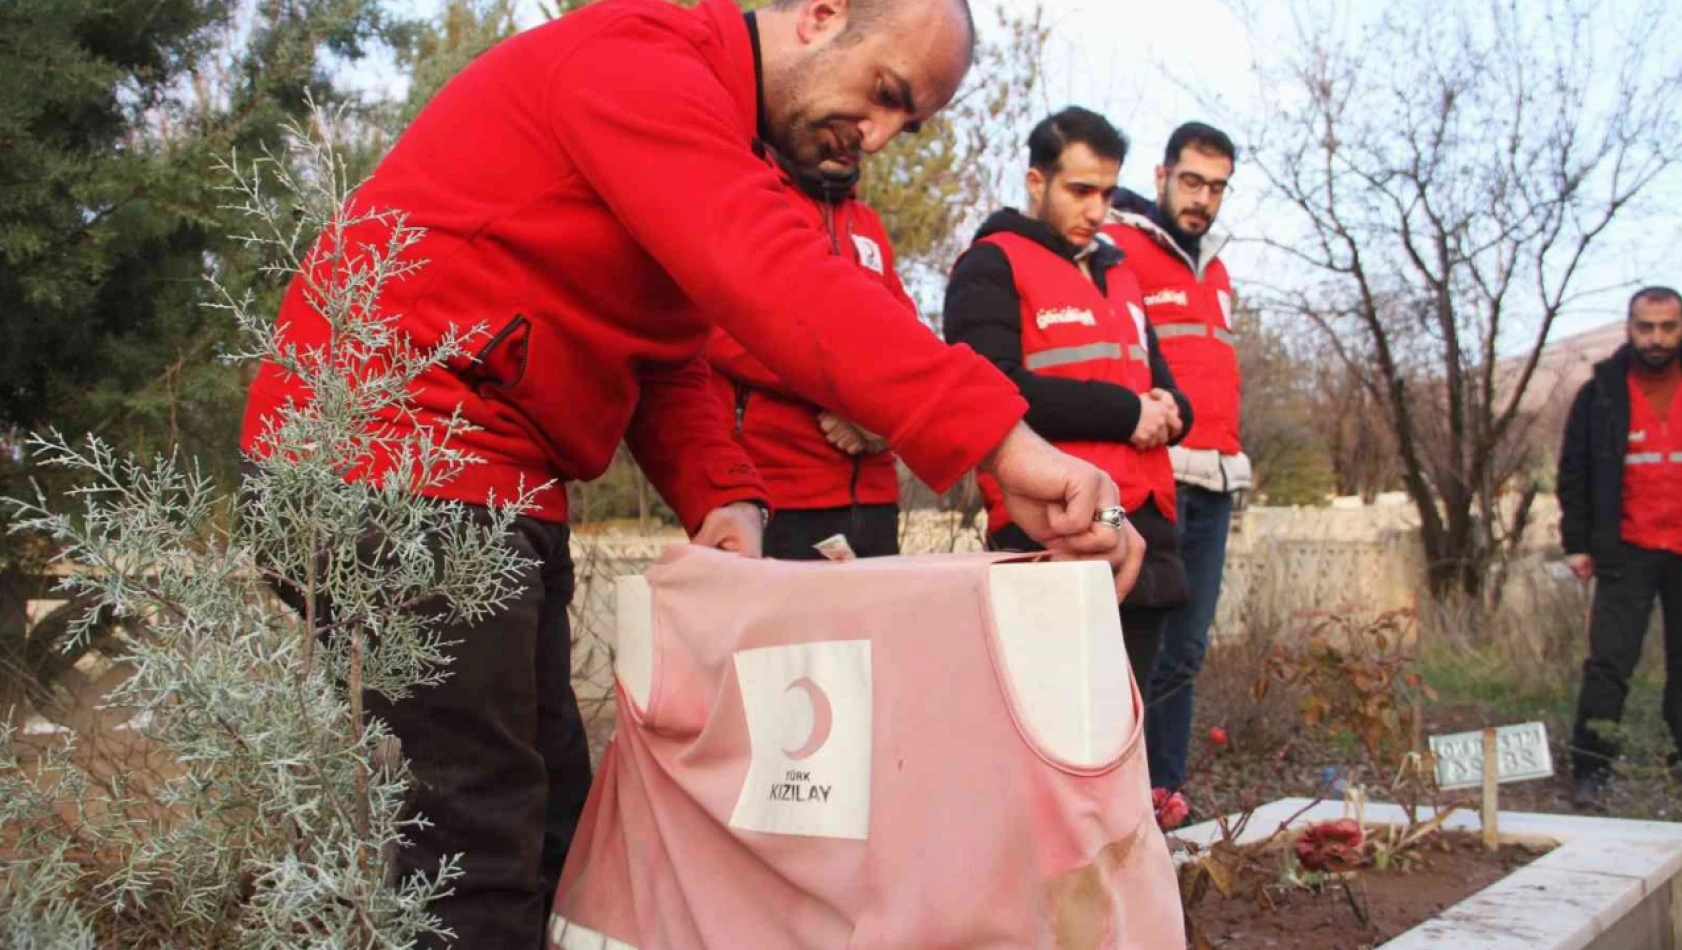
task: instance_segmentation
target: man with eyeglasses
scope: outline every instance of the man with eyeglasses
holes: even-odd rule
[[[1193,710],[1193,684],[1203,661],[1220,591],[1228,534],[1236,496],[1251,486],[1251,467],[1239,441],[1241,383],[1232,324],[1233,289],[1219,254],[1228,238],[1211,232],[1235,169],[1236,149],[1229,136],[1212,126],[1192,121],[1173,131],[1156,174],[1156,202],[1128,190],[1117,191],[1104,231],[1125,254],[1124,265],[1140,283],[1146,311],[1168,365],[1196,414],[1197,424],[1180,444],[1169,448],[1176,485],[1177,522],[1181,536],[1181,555],[1190,584],[1191,602],[1168,617],[1147,693],[1146,738],[1153,787],[1178,789],[1184,782]]]

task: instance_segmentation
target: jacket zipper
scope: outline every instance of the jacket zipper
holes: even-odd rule
[[[745,415],[751,392],[750,388],[738,383],[735,387],[735,434],[739,438],[743,435],[745,422]]]
[[[1194,260],[1155,222],[1146,220],[1151,238],[1159,245],[1187,264],[1193,274],[1195,283],[1204,283],[1204,271],[1205,257],[1200,254],[1199,259]],[[1219,254],[1208,255],[1207,261],[1211,261]],[[1226,241],[1222,241],[1223,248]]]
[[[834,218],[834,207],[829,201],[823,201],[822,203],[825,226],[830,238],[832,252],[837,255],[842,254]]]
[[[861,525],[861,513],[858,492],[858,485],[862,470],[862,456],[856,455],[851,457],[851,473],[849,479],[849,536],[852,541],[860,541]],[[832,252],[838,256],[843,256],[835,215],[835,204],[824,200],[823,205],[825,227],[829,235]]]
[[[862,523],[861,518],[862,514],[858,494],[858,485],[862,470],[862,458],[859,454],[851,457],[852,470],[849,483],[850,513],[849,511],[850,537],[856,540],[861,538]]]

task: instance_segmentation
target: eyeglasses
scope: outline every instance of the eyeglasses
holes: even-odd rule
[[[1188,171],[1181,171],[1174,176],[1179,187],[1183,192],[1193,195],[1200,193],[1207,188],[1214,197],[1223,197],[1231,185],[1227,179],[1207,179],[1196,173]]]

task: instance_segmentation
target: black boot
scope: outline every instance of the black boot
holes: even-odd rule
[[[1578,811],[1603,814],[1607,811],[1606,800],[1608,781],[1604,772],[1591,772],[1575,777],[1571,802]]]

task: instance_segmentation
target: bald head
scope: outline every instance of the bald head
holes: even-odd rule
[[[946,0],[932,4],[925,0],[849,0],[848,35],[856,39],[865,37],[894,24],[896,18],[908,12],[925,10],[931,7],[946,6],[946,12],[961,16],[969,55],[972,60],[977,39],[972,10],[967,0]],[[808,0],[776,0],[771,9],[792,10],[805,6]]]
[[[758,16],[765,95],[767,136],[786,161],[804,170],[840,177],[855,173],[861,154],[877,152],[901,131],[913,131],[952,99],[971,63],[975,35],[967,0],[780,0]]]

